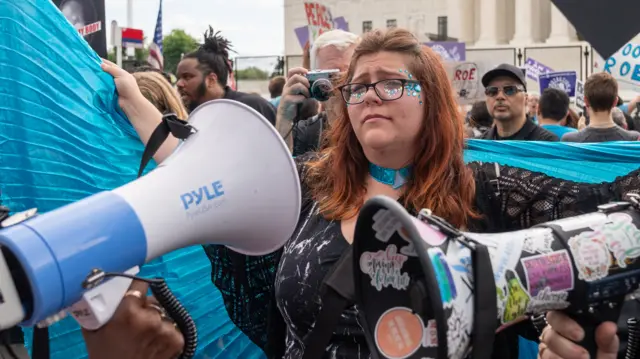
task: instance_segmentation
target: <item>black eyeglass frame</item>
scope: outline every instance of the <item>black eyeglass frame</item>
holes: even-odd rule
[[[415,84],[420,85],[420,82],[416,80],[404,79],[384,79],[373,83],[368,84],[364,83],[351,83],[340,86],[337,88],[340,92],[343,100],[346,104],[351,105],[360,104],[364,102],[364,96],[362,96],[362,100],[358,102],[350,102],[347,100],[347,96],[344,91],[344,89],[350,86],[357,85],[365,86],[365,90],[364,94],[368,93],[369,89],[372,88],[380,100],[385,101],[394,101],[399,99],[403,96],[405,88],[408,84]],[[402,84],[400,93],[397,98],[391,99],[383,99],[381,95],[380,95],[376,86],[379,84],[388,81],[400,81]]]

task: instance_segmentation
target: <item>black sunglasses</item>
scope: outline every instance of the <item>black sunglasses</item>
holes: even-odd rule
[[[503,87],[491,86],[485,88],[485,95],[488,97],[494,97],[498,95],[501,90],[505,95],[510,97],[515,95],[519,92],[523,92],[525,91],[523,87],[516,85],[508,85]]]

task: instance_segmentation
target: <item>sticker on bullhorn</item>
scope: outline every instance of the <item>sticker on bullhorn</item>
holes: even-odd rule
[[[585,231],[569,239],[568,244],[576,264],[578,271],[578,275],[579,279],[587,281],[595,281],[605,278],[608,274],[611,263],[611,259],[607,245],[605,235],[599,231]]]
[[[633,223],[632,217],[624,213],[616,213],[608,216],[609,222],[602,226],[600,230],[604,233],[607,240],[607,247],[613,254],[619,267],[624,268],[634,260],[640,256],[640,231]]]
[[[523,251],[533,254],[539,253],[543,254],[552,252],[552,244],[554,240],[553,233],[550,228],[538,228],[531,231],[525,238],[523,246]]]
[[[545,288],[549,288],[553,291],[568,291],[574,288],[573,268],[569,254],[566,250],[561,250],[549,254],[545,254],[528,257],[521,259],[522,266],[524,270],[528,285],[529,293],[532,296],[536,296],[539,292]]]
[[[568,296],[568,292],[554,292],[548,286],[538,292],[536,296],[532,297],[527,308],[527,313],[540,314],[544,312],[558,310],[563,310],[569,307],[570,304],[567,300]]]
[[[442,246],[441,245],[446,242],[447,236],[439,230],[433,226],[425,223],[414,217],[410,217],[421,239],[430,247]],[[398,230],[398,234],[409,244],[400,249],[400,253],[410,256],[416,257],[417,255],[414,245],[406,228],[402,227]]]
[[[454,307],[447,321],[448,328],[447,333],[447,345],[449,358],[455,358],[462,357],[467,349],[470,341],[470,333],[467,331],[470,325],[468,317]]]
[[[401,227],[401,223],[391,211],[384,209],[379,209],[373,217],[373,223],[372,227],[374,230],[376,239],[382,242],[387,243],[395,232]]]
[[[520,281],[520,280],[515,272],[511,270],[507,270],[505,273],[505,278],[507,282],[506,289],[506,295],[503,315],[502,316],[502,324],[514,321],[524,315],[525,315],[530,299],[529,295]]]
[[[438,343],[437,332],[436,321],[432,319],[433,320],[428,320],[427,325],[425,329],[422,345],[424,347],[437,347]]]
[[[384,251],[372,252],[364,252],[361,256],[359,262],[361,271],[366,274],[371,278],[371,285],[375,287],[378,291],[390,286],[397,290],[406,290],[410,282],[410,278],[407,272],[403,273],[401,270],[408,257],[398,253],[396,245],[389,245]]]
[[[424,325],[422,319],[408,308],[402,307],[396,307],[388,310],[380,316],[374,330],[375,343],[379,351],[386,357],[390,359],[404,359],[414,354],[422,345],[424,333]]]
[[[441,297],[444,308],[451,308],[457,296],[457,291],[453,276],[445,255],[441,249],[437,248],[428,248],[428,254],[433,266]]]

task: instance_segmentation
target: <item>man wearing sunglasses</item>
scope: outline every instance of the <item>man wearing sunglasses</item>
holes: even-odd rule
[[[526,109],[527,99],[525,74],[520,68],[507,64],[502,64],[484,74],[482,81],[485,91],[487,108],[494,120],[494,125],[484,134],[483,139],[496,140],[554,141],[559,141],[558,137],[553,133],[538,126],[527,116]]]

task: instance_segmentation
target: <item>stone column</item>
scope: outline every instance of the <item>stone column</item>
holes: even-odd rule
[[[498,0],[481,0],[480,23],[480,35],[476,45],[479,46],[492,46],[498,44],[499,37],[498,14]]]
[[[546,43],[551,44],[562,44],[577,41],[577,36],[576,31],[559,9],[552,3],[551,6],[551,30],[549,38],[546,41]]]
[[[458,38],[458,42],[463,42],[469,44],[474,41],[475,24],[474,17],[474,0],[448,0],[448,11],[447,15],[450,28],[450,36]]]
[[[536,13],[533,0],[513,0],[515,3],[515,32],[513,38],[510,42],[511,45],[528,45],[534,43],[534,21]]]

